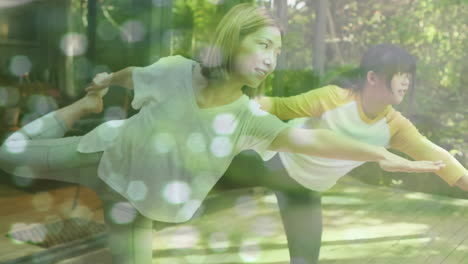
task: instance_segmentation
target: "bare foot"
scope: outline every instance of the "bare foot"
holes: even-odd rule
[[[82,109],[85,113],[98,113],[102,112],[103,108],[103,102],[102,98],[99,94],[94,92],[89,92],[86,96],[81,99],[80,98]]]

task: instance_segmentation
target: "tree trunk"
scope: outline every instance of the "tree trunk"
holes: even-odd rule
[[[326,50],[326,43],[325,43],[327,24],[327,20],[328,0],[316,0],[316,5],[315,12],[316,16],[315,21],[315,33],[313,49],[313,66],[314,70],[319,76],[323,75],[325,70]]]

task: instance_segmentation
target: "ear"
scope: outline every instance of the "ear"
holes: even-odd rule
[[[372,86],[375,86],[377,81],[377,77],[376,73],[372,71],[368,71],[367,74],[366,79],[368,84]]]

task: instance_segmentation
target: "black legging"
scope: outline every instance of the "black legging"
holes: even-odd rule
[[[302,186],[289,176],[282,163],[278,155],[265,163],[255,151],[244,151],[235,157],[227,171],[218,184],[218,187],[224,188],[255,187],[259,186],[266,187],[274,191],[278,201],[279,208],[287,238],[291,261],[291,263],[318,263],[321,242],[322,230],[321,196],[319,192],[312,191]]]

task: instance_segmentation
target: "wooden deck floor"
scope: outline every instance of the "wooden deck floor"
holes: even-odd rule
[[[464,200],[365,185],[348,178],[323,195],[324,232],[320,263],[326,264],[468,264],[468,200]],[[187,224],[165,227],[155,231],[154,242],[155,257],[152,263],[165,264],[253,263],[274,264],[287,264],[289,260],[286,241],[277,208],[276,199],[272,194],[261,189],[233,191],[218,197],[214,196],[208,200],[204,213]],[[60,198],[58,193],[52,195],[57,206],[49,206],[48,210],[43,209],[39,210],[31,205],[32,197],[19,202],[16,196],[0,197],[1,215],[1,233],[6,233],[8,228],[4,223],[43,221],[49,215],[56,215],[55,209],[59,211],[60,205],[71,198],[70,190],[63,190],[61,195],[69,198]],[[42,250],[28,245],[12,245],[9,241],[2,238],[0,242],[0,261]],[[60,264],[99,263],[108,263],[109,259],[108,252],[104,249],[86,255],[60,262]],[[91,194],[83,198],[81,213],[99,221],[103,221],[99,211],[83,209],[98,206]],[[20,205],[29,201],[29,213],[25,211],[28,205]]]

